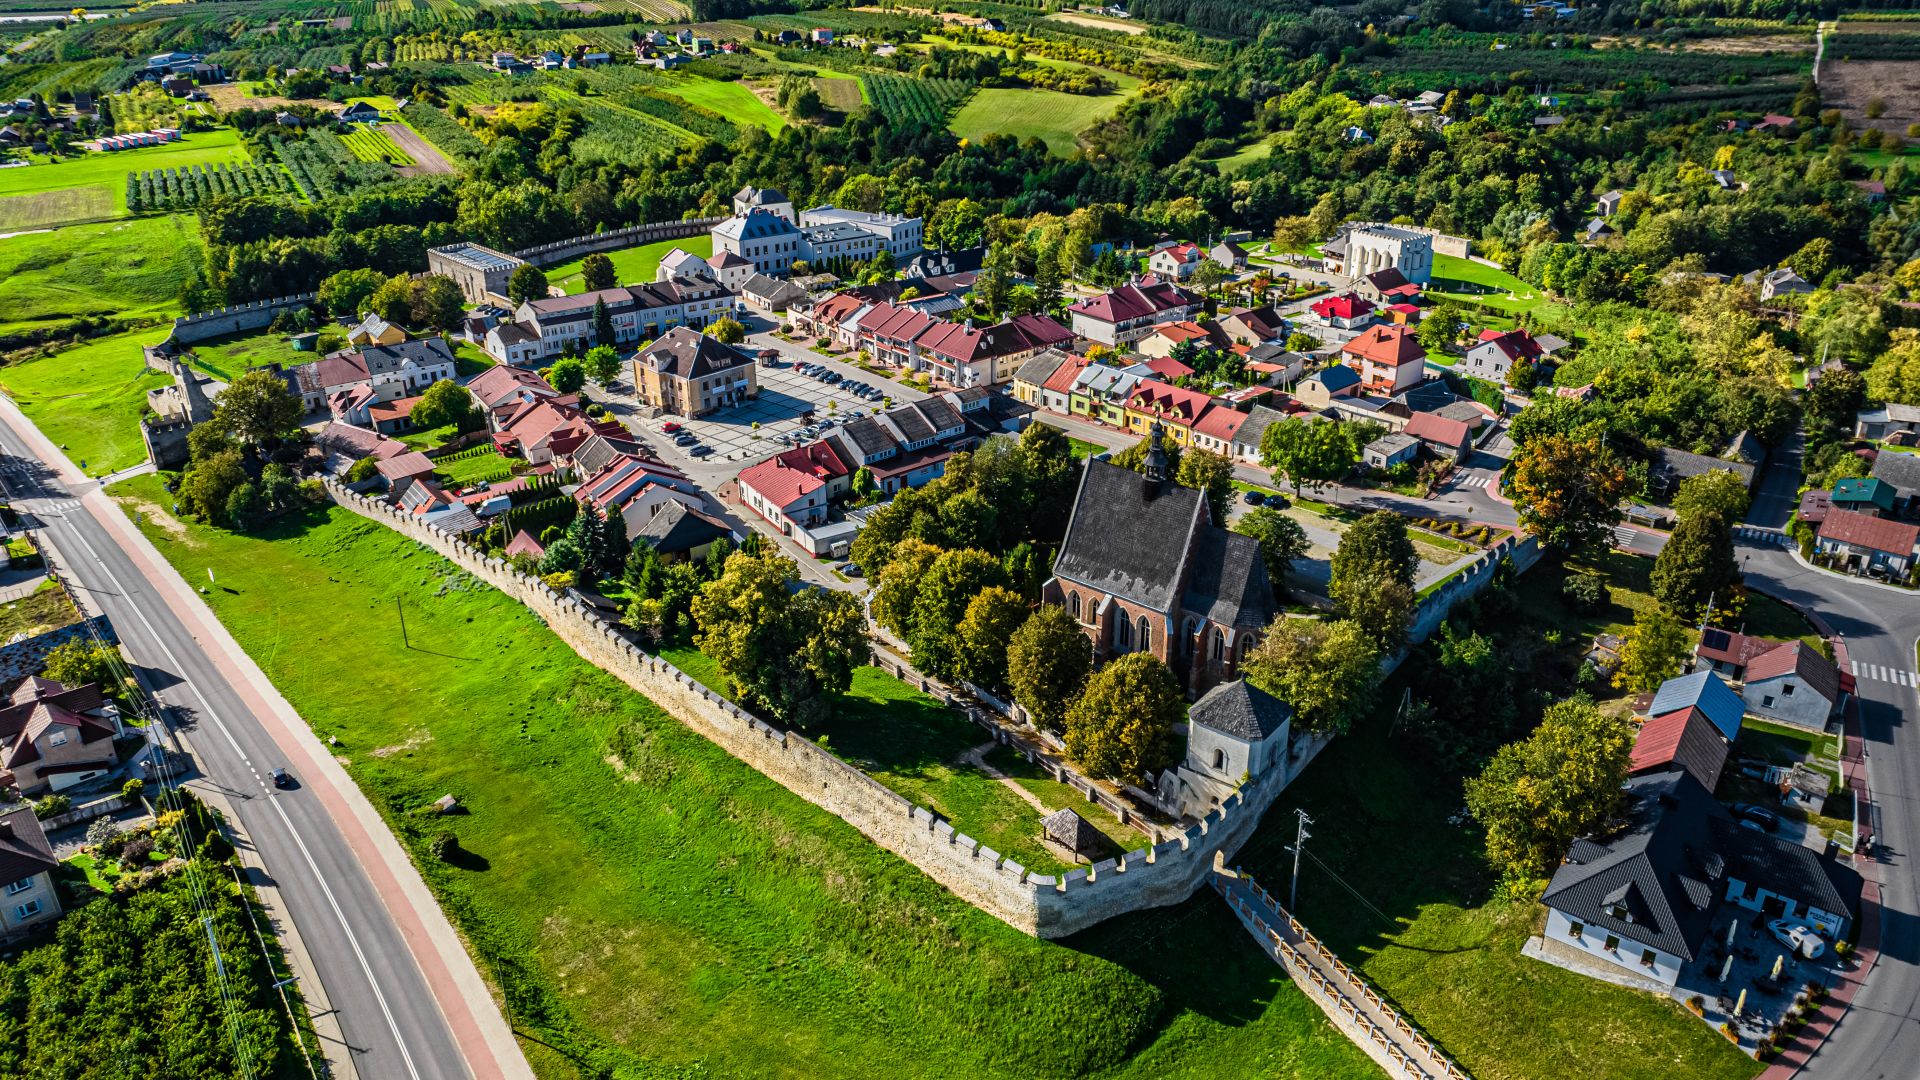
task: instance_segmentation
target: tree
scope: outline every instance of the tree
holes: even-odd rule
[[[266,370],[253,370],[237,376],[218,397],[212,421],[217,428],[248,447],[256,448],[293,430],[302,416],[302,406],[281,378]]]
[[[582,264],[583,285],[585,290],[591,292],[614,288],[617,284],[616,272],[612,260],[604,254],[594,253],[585,257]]]
[[[241,450],[231,447],[191,463],[182,475],[178,493],[183,504],[204,521],[213,522],[228,520],[225,516],[232,491],[250,480]]]
[[[738,345],[745,339],[746,333],[744,326],[732,317],[723,316],[708,326],[707,333],[716,340],[729,345]]]
[[[1430,354],[1440,354],[1455,341],[1463,317],[1460,308],[1452,303],[1442,303],[1420,322],[1416,330],[1416,337],[1421,347]]]
[[[1298,497],[1303,484],[1319,485],[1338,481],[1348,475],[1360,457],[1347,424],[1290,419],[1270,424],[1262,438],[1262,463],[1277,474],[1285,476]]]
[[[1685,626],[1663,610],[1649,609],[1638,613],[1624,635],[1619,654],[1619,665],[1613,677],[1614,687],[1633,693],[1651,692],[1668,679],[1678,675],[1685,660],[1690,654],[1690,636]]]
[[[1062,297],[1061,274],[1057,249],[1054,245],[1046,245],[1036,254],[1034,278],[1034,302],[1038,312],[1050,314],[1059,307]]]
[[[355,316],[366,310],[366,302],[387,280],[387,276],[375,270],[362,268],[339,271],[325,278],[317,288],[315,303],[328,313],[337,316]]]
[[[406,274],[398,274],[386,279],[366,300],[367,311],[390,323],[405,324],[411,319],[412,302],[412,281]]]
[[[957,628],[959,660],[958,671],[963,678],[976,685],[998,691],[1007,685],[1008,648],[1012,635],[1030,618],[1027,600],[1020,593],[998,586],[988,586],[971,598]]]
[[[876,623],[903,639],[911,637],[913,615],[921,584],[934,561],[943,553],[942,549],[916,538],[905,538],[891,548],[887,562],[876,571],[870,564],[865,567],[875,583],[870,607]]]
[[[603,297],[595,297],[592,318],[594,327],[596,347],[611,350],[616,343],[616,334],[612,319]]]
[[[430,274],[409,282],[407,324],[417,329],[434,329],[450,331],[460,326],[465,314],[465,298],[457,283],[445,275]]]
[[[1745,482],[1729,469],[1714,469],[1705,473],[1684,478],[1673,500],[1672,509],[1681,521],[1703,514],[1717,514],[1725,523],[1741,520],[1749,509],[1750,497]]]
[[[1092,670],[1092,641],[1065,609],[1056,605],[1043,605],[1010,636],[1006,652],[1007,683],[1016,701],[1026,709],[1036,726],[1057,733],[1063,729],[1068,708],[1081,693]]]
[[[564,357],[555,362],[547,371],[547,381],[556,390],[563,394],[578,392],[585,384],[587,373],[586,366],[578,358]]]
[[[246,532],[256,523],[263,508],[259,490],[253,482],[247,481],[237,485],[229,491],[224,510],[225,517],[234,531]]]
[[[716,662],[742,703],[765,711],[777,720],[805,728],[829,715],[832,697],[848,690],[854,669],[868,662],[870,655],[860,601],[849,592],[801,587],[797,564],[776,554],[752,555],[742,552],[729,556],[723,576],[706,585],[692,600],[697,646]]]
[[[1275,621],[1243,665],[1248,681],[1292,705],[1297,729],[1319,733],[1343,733],[1371,707],[1379,679],[1380,646],[1356,621],[1283,618]]]
[[[1232,482],[1233,466],[1231,459],[1213,451],[1196,447],[1185,450],[1174,473],[1177,484],[1201,491],[1205,496],[1212,521],[1221,524],[1226,523],[1233,494]]]
[[[46,678],[71,688],[97,683],[110,697],[121,690],[121,681],[115,673],[118,669],[118,654],[109,646],[75,638],[48,651],[42,671]]]
[[[508,282],[508,297],[516,306],[533,300],[546,298],[549,294],[549,282],[543,271],[529,262],[516,268],[511,275]]]
[[[418,428],[431,429],[449,425],[465,426],[478,419],[469,393],[454,380],[443,379],[435,382],[422,393],[411,414],[412,423]]]
[[[1173,759],[1173,727],[1185,717],[1184,695],[1177,679],[1164,663],[1148,653],[1136,652],[1114,659],[1089,679],[1085,691],[1066,713],[1064,738],[1067,754],[1094,776],[1113,777],[1135,784],[1144,782],[1145,774],[1166,767]]]
[[[1000,562],[986,551],[970,548],[941,552],[927,568],[916,592],[906,639],[915,665],[935,678],[950,679],[960,674],[962,651],[956,630],[972,601],[990,587],[1004,590],[1008,582]]]
[[[584,365],[595,381],[604,387],[615,381],[620,374],[620,362],[617,350],[607,345],[599,345],[588,351],[584,358]]]
[[[1330,563],[1329,597],[1340,615],[1358,622],[1378,641],[1389,646],[1401,641],[1416,600],[1414,588],[1419,559],[1407,531],[1405,519],[1391,511],[1370,512],[1345,532]]]
[[[1716,596],[1725,601],[1741,578],[1734,549],[1731,529],[1717,512],[1697,512],[1682,518],[1655,561],[1651,580],[1654,597],[1675,614],[1690,620],[1699,618]]]
[[[1539,726],[1527,739],[1501,747],[1482,772],[1465,783],[1466,807],[1485,829],[1488,860],[1511,882],[1533,882],[1547,876],[1579,836],[1591,833],[1607,820],[1620,798],[1620,789],[1627,776],[1635,733],[1625,719],[1606,715],[1582,697],[1551,705]]]
[[[990,318],[997,317],[1007,309],[1012,289],[1010,258],[1000,245],[992,245],[988,251],[972,297],[974,305],[981,313]]]
[[[1566,551],[1592,544],[1602,538],[1619,516],[1618,504],[1628,491],[1628,472],[1616,454],[1596,437],[1576,440],[1556,433],[1536,438],[1517,455],[1507,487],[1518,509],[1520,525],[1550,548]]]
[[[1285,577],[1293,561],[1303,558],[1311,547],[1301,524],[1273,507],[1261,506],[1249,510],[1233,524],[1233,530],[1251,537],[1258,543],[1268,576],[1276,592],[1284,589]]]

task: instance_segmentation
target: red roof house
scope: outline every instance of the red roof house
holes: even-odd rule
[[[1347,364],[1360,372],[1363,392],[1391,395],[1402,393],[1423,381],[1425,353],[1412,332],[1405,326],[1373,326],[1344,344],[1341,351],[1348,359]]]
[[[1330,324],[1349,328],[1371,317],[1374,307],[1372,302],[1351,291],[1323,298],[1311,305],[1310,309],[1314,314]]]
[[[1725,739],[1710,719],[1699,708],[1688,708],[1649,719],[1640,729],[1630,756],[1630,775],[1664,771],[1676,767],[1683,769],[1710,791],[1715,788],[1728,755],[1728,747]]]

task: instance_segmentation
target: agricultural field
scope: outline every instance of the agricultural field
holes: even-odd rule
[[[1334,1029],[1210,895],[1057,944],[1034,940],[969,907],[844,824],[739,763],[576,655],[526,610],[409,541],[335,507],[276,525],[254,538],[174,520],[156,478],[140,476],[113,491],[145,517],[140,527],[176,567],[199,575],[211,566],[227,589],[209,598],[217,614],[320,735],[337,738],[349,773],[371,796],[508,1002],[536,1073],[557,1080],[601,1074],[751,1076],[796,1080],[815,1076],[1192,1078],[1375,1078],[1380,1072]],[[443,821],[470,859],[434,860],[412,809],[451,790],[471,812]],[[398,638],[390,612],[403,601],[414,652],[334,648]],[[512,680],[474,657],[513,657]]]
[[[176,143],[111,152],[87,152],[78,157],[17,168],[0,169],[0,197],[58,191],[64,189],[104,185],[111,190],[115,212],[126,212],[126,182],[129,174],[206,165],[243,166],[253,164],[232,128],[186,134]]]
[[[988,88],[980,90],[955,113],[948,126],[955,134],[977,141],[993,134],[1008,134],[1023,140],[1038,137],[1056,155],[1069,156],[1077,150],[1079,133],[1114,113],[1127,98],[1123,93],[1098,96],[1070,94],[1051,90]]]
[[[192,209],[205,199],[217,195],[256,195],[299,199],[300,193],[288,171],[277,163],[259,165],[211,165],[128,174],[124,201],[131,212]]]
[[[339,136],[341,140],[356,158],[362,161],[383,163],[399,166],[409,166],[415,164],[414,160],[399,148],[381,128],[367,125],[355,125],[352,129]]]
[[[712,111],[741,126],[760,126],[772,134],[786,127],[787,120],[741,83],[719,81],[686,74],[677,74],[660,86],[660,90]]]
[[[963,104],[974,88],[963,81],[946,79],[922,79],[896,75],[873,74],[862,76],[862,83],[876,110],[893,122],[931,121],[944,122]]]
[[[616,280],[623,284],[635,284],[653,281],[660,262],[671,250],[677,247],[704,258],[712,256],[711,235],[701,234],[677,240],[661,241],[641,246],[605,252],[614,265]],[[583,258],[545,269],[549,280],[570,294],[584,291],[582,272]]]
[[[197,222],[188,215],[168,215],[70,227],[0,239],[0,335],[60,324],[78,318],[142,320],[170,319],[177,311],[179,293],[201,261]]]
[[[117,215],[117,208],[112,189],[107,185],[99,184],[80,187],[56,189],[32,194],[0,196],[0,232],[9,232],[53,228],[70,224],[109,219]]]

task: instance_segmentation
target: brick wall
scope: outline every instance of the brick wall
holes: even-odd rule
[[[1250,836],[1282,785],[1264,785],[1230,797],[1197,825],[1160,842],[1061,876],[1036,874],[954,829],[803,737],[784,733],[746,714],[665,661],[643,652],[595,611],[418,520],[328,480],[328,491],[339,506],[388,526],[438,552],[530,608],[584,658],[609,672],[723,749],[806,800],[835,814],[963,899],[1020,930],[1046,939],[1066,936],[1122,913],[1182,902],[1206,881],[1216,853],[1231,856]]]

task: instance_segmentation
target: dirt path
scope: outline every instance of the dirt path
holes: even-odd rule
[[[405,153],[414,160],[415,165],[402,167],[398,171],[405,176],[438,175],[453,174],[458,170],[431,143],[405,124],[395,122],[380,125],[380,129]]]
[[[975,768],[1004,785],[1044,815],[1051,812],[1038,797],[1009,776],[986,763],[983,756],[1001,744],[990,741],[974,748],[961,755],[962,762]]]

